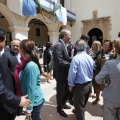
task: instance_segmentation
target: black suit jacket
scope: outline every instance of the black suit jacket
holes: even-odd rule
[[[4,53],[2,56],[3,59],[8,66],[12,73],[13,72],[14,72],[15,69],[17,64],[19,64],[19,63],[15,54],[12,50],[9,51]]]
[[[67,80],[68,76],[68,72],[70,64],[70,59],[68,54],[63,43],[60,41],[59,40],[55,46],[54,45],[53,52],[53,56],[54,70],[54,78],[57,80]]]
[[[72,49],[73,49],[71,45],[68,45],[67,48],[69,56],[71,57],[71,53]]]
[[[10,48],[6,47],[4,47],[4,53],[8,52],[9,50],[10,52]]]
[[[10,108],[8,109],[12,111],[10,113],[14,112],[13,111],[13,109],[17,109],[15,108],[19,105],[20,101],[20,97],[15,96],[12,92],[7,89],[6,88],[3,83],[1,79],[0,80],[0,107],[3,106],[6,108]]]
[[[12,69],[15,69],[16,63],[16,61],[13,56],[15,55],[10,51],[6,52],[5,52],[2,57],[1,59],[0,57],[0,67],[2,74],[1,79],[2,77],[2,81],[4,85],[7,89],[13,93],[13,96],[10,97],[13,97],[15,93],[14,80],[13,75],[10,73],[13,72],[14,70]],[[20,102],[20,98],[18,99],[19,98],[13,100],[13,103],[14,101],[17,105],[16,107],[16,105],[12,107],[7,106],[7,104],[4,104],[0,103],[0,106],[4,107],[8,112],[12,114],[13,113],[17,110],[16,109]],[[11,67],[10,68],[11,72],[9,71],[7,64]]]

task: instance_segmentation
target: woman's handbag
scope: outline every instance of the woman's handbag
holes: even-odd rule
[[[110,79],[108,74],[104,79],[103,82],[104,85],[107,86],[110,84]]]
[[[100,90],[103,91],[104,87],[108,86],[110,83],[109,75],[107,75],[107,76],[103,78],[103,81],[101,85],[100,83]]]

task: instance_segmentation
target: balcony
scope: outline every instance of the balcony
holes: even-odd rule
[[[75,22],[76,20],[76,14],[68,10],[67,11],[67,19],[72,22]]]

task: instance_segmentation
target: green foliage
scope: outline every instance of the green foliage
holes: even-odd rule
[[[37,8],[38,8],[40,9],[40,13],[43,17],[44,20],[47,24],[51,24],[49,23],[45,20],[45,18],[43,12],[47,12],[51,14],[52,14],[53,18],[54,16],[54,12],[62,6],[60,5],[59,4],[58,8],[53,7],[55,8],[51,10],[47,10],[41,7],[40,2],[38,0],[34,0],[35,4],[36,2]],[[55,6],[55,2],[53,2],[53,6]]]

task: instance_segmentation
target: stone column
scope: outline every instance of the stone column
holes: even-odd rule
[[[59,32],[48,32],[49,38],[51,43],[52,42],[54,45],[59,39]]]
[[[12,34],[12,39],[16,39],[14,38],[22,40],[24,39],[28,39],[28,34],[29,28],[28,27],[16,26],[10,26],[9,28]]]

